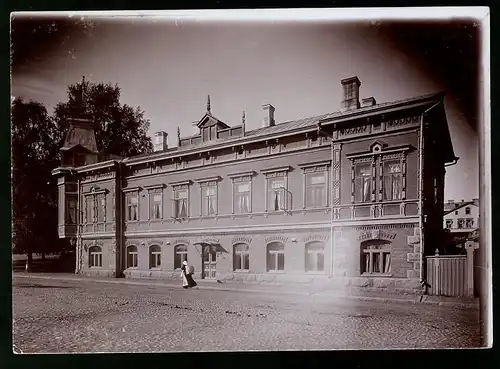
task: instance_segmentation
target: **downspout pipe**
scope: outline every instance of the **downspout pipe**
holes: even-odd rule
[[[423,275],[424,263],[424,222],[423,203],[424,181],[424,172],[423,163],[424,147],[423,149],[424,141],[424,118],[427,113],[431,110],[437,106],[442,103],[442,100],[436,103],[422,113],[420,119],[419,151],[419,168],[420,172],[419,189],[419,219],[420,241],[420,261],[419,276],[420,282],[423,286],[427,285],[426,279]]]
[[[75,274],[79,274],[81,270],[82,259],[81,244],[81,230],[80,226],[81,222],[81,190],[80,185],[81,187],[80,179],[76,170],[72,169],[70,174],[77,176],[77,210],[76,225],[77,229],[76,238],[76,248],[75,252],[77,260],[76,265]]]

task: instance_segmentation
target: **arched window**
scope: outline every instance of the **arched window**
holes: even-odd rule
[[[128,246],[127,249],[127,268],[134,268],[138,267],[138,253],[137,246]]]
[[[314,241],[306,244],[305,251],[305,267],[307,272],[324,272],[324,246],[323,242]]]
[[[249,269],[249,247],[247,244],[241,243],[239,244],[235,244],[233,247],[233,270],[236,271],[248,271]]]
[[[151,245],[149,249],[149,258],[150,262],[149,264],[149,268],[160,268],[161,264],[161,247],[158,245]]]
[[[389,242],[381,240],[372,240],[370,241],[365,241],[361,243],[361,273],[372,274],[391,274],[391,245]]]
[[[267,245],[267,271],[284,271],[285,259],[284,248],[284,244],[279,242],[273,242]]]
[[[187,246],[185,245],[176,245],[174,249],[174,268],[176,269],[180,269],[182,265],[183,261],[187,261]]]
[[[102,267],[102,248],[98,246],[93,246],[89,248],[89,266],[90,268],[97,267]]]

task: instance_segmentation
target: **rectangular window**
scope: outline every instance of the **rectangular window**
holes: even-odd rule
[[[217,186],[208,186],[202,187],[202,216],[209,216],[217,214]]]
[[[209,139],[209,128],[203,128],[203,141],[208,141]]]
[[[210,127],[210,140],[214,140],[217,139],[216,134],[216,127],[215,125]]]
[[[162,219],[162,193],[151,193],[150,195],[151,203],[150,207],[151,213],[151,219],[158,220],[158,219]]]
[[[174,213],[176,218],[186,218],[188,215],[188,190],[186,189],[178,189],[174,191],[175,193],[174,204]]]
[[[362,250],[363,254],[362,273],[375,274],[390,274],[391,270],[391,254],[390,250],[386,247],[378,248],[380,247],[369,247]]]
[[[85,222],[88,223],[94,223],[94,197],[92,196],[85,196]]]
[[[327,187],[327,171],[322,172],[308,173],[305,174],[306,187],[305,208],[313,208],[327,206],[327,195],[326,197],[327,190],[326,185]]]
[[[284,251],[280,250],[275,250],[277,251],[271,250],[273,251],[268,251],[268,261],[267,259],[268,267],[268,271],[284,271],[284,266],[285,258]]]
[[[461,229],[464,228],[465,220],[463,219],[458,219],[457,226],[457,228]]]
[[[286,199],[285,195],[286,183],[286,177],[282,177],[278,178],[267,178],[267,211],[278,211],[286,209]]]
[[[474,226],[474,220],[472,219],[466,219],[466,228],[473,228]]]
[[[400,162],[384,162],[383,169],[383,188],[384,200],[398,200],[402,199],[402,170]]]
[[[233,191],[234,197],[234,204],[233,202],[234,209],[233,209],[235,213],[243,214],[251,212],[250,195],[251,189],[251,185],[250,181],[246,182],[242,182],[234,183]]]
[[[67,197],[66,221],[67,224],[76,224],[77,220],[77,198],[73,196],[69,197],[71,196],[66,195]]]
[[[453,226],[453,220],[449,219],[447,220],[446,221],[446,228],[451,229]]]
[[[354,201],[358,203],[367,202],[371,201],[372,185],[372,169],[371,164],[356,164],[354,171]]]
[[[249,269],[249,249],[248,245],[244,244],[239,244],[234,247],[233,264],[233,269],[236,271],[248,271]]]
[[[139,194],[136,193],[132,194],[127,194],[127,220],[130,221],[136,221],[139,219],[138,208],[138,195]]]
[[[105,201],[105,197],[104,195],[100,195],[96,197],[97,205],[97,222],[101,223],[105,222],[105,212],[106,206]]]
[[[470,215],[471,214],[471,210],[470,207],[466,207],[465,209],[465,213],[466,215]]]

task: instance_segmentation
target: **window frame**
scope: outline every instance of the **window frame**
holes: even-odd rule
[[[291,169],[289,165],[284,167],[274,168],[263,170],[260,172],[264,174],[265,186],[265,212],[281,212],[290,210],[288,184],[288,171]],[[282,209],[276,209],[270,206],[275,196],[274,196],[276,192],[281,193]],[[278,191],[274,190],[271,183],[275,181],[282,181],[283,185]]]
[[[138,251],[138,247],[135,245],[129,245],[127,246],[126,247],[126,269],[138,269],[139,265],[138,260],[138,255],[139,255]],[[132,256],[132,261],[136,261],[134,262],[131,263],[136,265],[129,266],[129,256]],[[130,249],[132,249],[135,248],[135,251],[130,251]]]
[[[381,185],[382,193],[382,200],[387,202],[388,201],[401,201],[405,199],[405,186],[403,182],[404,174],[403,176],[404,166],[404,162],[402,157],[397,157],[395,158],[382,156],[382,162],[381,166],[382,172],[382,187]],[[395,176],[400,178],[399,198],[394,198],[394,195],[391,189],[391,199],[385,199],[386,191],[385,193],[386,188],[385,183],[386,185],[386,177],[391,176],[393,181]],[[393,163],[400,165],[400,171],[397,173],[386,173],[386,165]]]
[[[470,207],[466,207],[465,210],[465,215],[471,215],[471,209]]]
[[[164,220],[164,190],[165,186],[162,182],[162,184],[153,185],[149,186],[145,186],[145,190],[147,190],[148,194],[148,220],[159,221]],[[154,201],[154,197],[158,195],[160,196],[160,203],[159,207],[160,213],[159,219],[155,217],[155,206],[156,202]]]
[[[127,223],[130,222],[139,222],[140,220],[140,210],[139,189],[131,189],[131,190],[124,192],[125,196],[125,204],[126,214],[125,219]],[[132,203],[132,199],[136,199],[136,205],[135,203],[136,211],[136,219],[131,219],[130,214],[131,216],[131,213],[129,209],[135,205]],[[130,204],[129,202],[130,199]]]
[[[231,214],[246,215],[251,214],[253,209],[252,204],[253,200],[252,197],[253,189],[252,180],[255,173],[254,171],[250,171],[250,172],[231,174],[227,176],[232,179],[232,204],[231,206],[232,210]],[[236,190],[237,186],[247,183],[248,185],[248,212],[236,212],[236,203],[235,198],[237,193]]]
[[[182,266],[183,261],[188,261],[188,245],[186,244],[178,244],[176,245],[175,245],[173,250],[174,252],[174,270],[180,270]],[[177,259],[177,255],[186,255],[184,256],[186,257],[180,256],[180,258],[179,265],[176,265]],[[177,250],[181,248],[185,248],[185,251],[179,251]]]
[[[309,163],[303,164],[299,164],[299,166],[302,170],[302,209],[320,209],[325,208],[330,206],[331,198],[332,196],[329,190],[330,188],[330,182],[332,182],[331,175],[332,177],[331,160],[326,161]],[[323,184],[324,192],[324,198],[325,200],[324,204],[316,206],[309,206],[307,201],[308,191],[309,186],[317,186],[315,185],[308,185],[308,175],[313,175],[318,173],[322,173],[325,179],[324,186]]]
[[[466,229],[473,228],[474,228],[474,219],[472,218],[466,218],[465,221],[465,227]]]
[[[190,189],[191,181],[183,181],[181,182],[171,183],[172,189],[172,196],[173,194],[172,203],[172,218],[180,220],[188,219],[190,216]],[[181,192],[186,192],[185,203],[185,209],[186,211],[185,216],[181,216],[178,212],[179,207],[177,207],[177,201],[183,199],[178,197]]]
[[[245,243],[237,243],[233,245],[233,271],[236,272],[249,272],[250,270],[250,248],[249,244]],[[240,268],[236,268],[236,260],[235,256],[239,254]],[[244,258],[245,255],[248,261],[248,269],[242,268],[241,267],[245,267]],[[244,251],[236,250],[240,246],[245,246],[246,248]]]
[[[453,228],[454,220],[452,219],[445,219],[445,228],[447,229],[451,229]],[[447,225],[451,224],[450,225],[450,226]]]
[[[78,221],[78,195],[74,194],[66,194],[66,199],[65,220],[65,224],[70,225],[76,225]],[[72,212],[74,216],[74,221],[71,221],[71,216]],[[70,208],[70,203],[74,203],[74,208]]]
[[[465,225],[466,223],[464,218],[460,218],[458,219],[457,220],[457,229],[465,229]]]
[[[156,270],[162,269],[161,268],[162,250],[161,246],[156,244],[151,244],[148,249],[149,253],[149,269]]]
[[[267,273],[285,273],[286,268],[285,251],[285,244],[281,242],[274,241],[266,244],[266,269]],[[279,269],[279,254],[283,254],[283,269]],[[273,266],[277,269],[271,269],[270,262],[269,264],[270,255],[274,255],[273,260],[274,265]],[[269,248],[276,245],[281,247],[277,250],[272,250]]]
[[[392,260],[393,254],[392,245],[389,241],[379,240],[371,240],[369,241],[365,241],[361,243],[360,248],[361,269],[360,271],[362,276],[381,276],[388,277],[392,276]],[[379,268],[380,272],[373,272],[373,268],[375,260],[374,254],[379,254]],[[385,263],[385,255],[389,253],[389,269],[386,273],[384,269]],[[367,262],[366,261],[366,255],[368,255],[368,270],[365,270]]]
[[[93,269],[102,268],[103,266],[103,256],[102,247],[97,245],[92,245],[94,246],[90,246],[88,250],[88,254],[89,258],[88,263],[89,268]],[[99,265],[94,265],[96,260],[97,259]],[[100,251],[95,251],[95,250],[99,250]]]
[[[352,173],[351,177],[352,181],[351,188],[352,186],[351,202],[354,204],[365,204],[370,203],[375,201],[375,182],[376,178],[375,167],[375,158],[369,158],[369,160],[358,160],[353,162],[352,167]],[[358,179],[364,179],[366,178],[370,186],[368,195],[370,199],[366,200],[364,197],[360,200],[356,199],[357,189],[356,183]],[[368,167],[371,173],[372,174],[366,175],[358,175],[356,174],[359,167]],[[362,193],[364,193],[364,187],[361,188]],[[363,187],[365,182],[363,180]]]
[[[199,213],[200,217],[213,217],[219,215],[219,189],[218,183],[221,179],[221,177],[217,176],[216,177],[212,177],[199,179],[195,180],[199,183],[200,189],[200,209]],[[214,214],[209,214],[208,209],[209,208],[205,209],[205,199],[212,196],[215,197],[215,203]],[[205,196],[205,191],[208,191],[208,188],[213,188],[211,187],[215,188],[215,195]]]
[[[306,273],[317,274],[325,274],[325,243],[321,241],[311,241],[304,244],[305,258],[305,269]],[[316,263],[315,268],[310,270],[308,267],[308,263],[309,259],[308,258],[310,254],[315,254],[314,259]],[[323,260],[323,269],[318,269],[317,267],[318,261],[317,254],[322,254]],[[321,251],[312,249],[312,248],[316,246],[320,246]]]

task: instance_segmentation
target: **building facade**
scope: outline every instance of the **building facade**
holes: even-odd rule
[[[360,82],[356,76],[342,81],[344,96],[339,112],[276,124],[273,105],[263,105],[262,128],[246,131],[244,113],[240,124],[231,126],[219,120],[212,113],[209,99],[206,112],[197,124],[200,132],[195,136],[177,138],[178,147],[168,149],[166,132],[155,133],[155,152],[148,155],[101,161],[78,166],[64,165],[54,170],[59,186],[59,235],[73,240],[77,251],[76,273],[114,277],[178,278],[182,261],[186,260],[195,267],[197,278],[258,281],[330,281],[344,285],[395,288],[412,290],[419,289],[425,274],[422,260],[428,249],[431,254],[433,234],[442,230],[445,164],[456,161],[448,129],[442,93],[378,105],[373,98],[359,100]],[[92,136],[93,132],[89,125],[86,135]]]
[[[479,199],[474,199],[471,201],[465,201],[463,200],[459,201],[449,200],[444,207],[444,214],[443,227],[447,229],[452,233],[469,233],[479,228]]]

